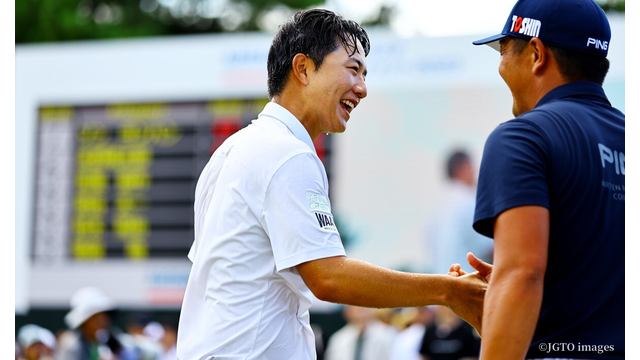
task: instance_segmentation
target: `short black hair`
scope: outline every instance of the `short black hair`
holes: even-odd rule
[[[579,81],[590,81],[595,82],[602,86],[605,78],[609,70],[610,64],[609,60],[605,57],[565,48],[549,45],[545,45],[551,50],[558,65],[561,75],[567,80],[572,82]],[[513,48],[517,53],[521,53],[524,49],[529,40],[512,37],[515,41]]]
[[[609,70],[610,64],[609,60],[605,57],[564,48],[549,46],[558,64],[560,72],[568,81],[590,81],[595,82],[602,86],[605,78]]]
[[[447,175],[449,179],[453,179],[457,169],[463,164],[471,161],[469,154],[463,150],[455,150],[449,157],[447,161]]]
[[[300,10],[289,20],[280,25],[279,29],[273,40],[269,51],[267,64],[268,78],[268,91],[270,99],[281,93],[287,81],[295,55],[301,53],[310,57],[316,65],[316,70],[320,68],[325,56],[329,53],[334,51],[339,47],[338,39],[353,56],[357,51],[357,40],[361,43],[366,57],[370,50],[370,42],[366,31],[354,21],[345,19],[331,11],[322,9],[312,9],[308,10]]]

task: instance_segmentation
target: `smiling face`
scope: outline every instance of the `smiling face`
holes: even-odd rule
[[[507,37],[500,41],[500,49],[501,59],[499,67],[499,73],[511,91],[513,99],[512,112],[515,117],[534,108],[527,100],[531,87],[530,77],[531,73],[527,71],[526,66],[527,62],[526,51],[522,49],[521,44],[517,44],[515,38]]]
[[[336,50],[326,55],[319,69],[314,69],[308,72],[309,82],[305,95],[308,106],[306,114],[305,125],[313,138],[321,133],[340,133],[346,131],[346,125],[350,118],[350,113],[367,95],[365,80],[367,71],[366,62],[362,46],[358,40],[357,50],[353,55],[341,43]]]

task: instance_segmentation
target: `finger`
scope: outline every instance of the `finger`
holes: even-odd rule
[[[452,265],[451,264],[449,271],[452,272],[459,272],[461,268],[460,264],[456,263]]]
[[[469,252],[467,255],[467,259],[470,265],[482,275],[486,277],[490,275],[492,270],[492,265],[485,262],[477,258],[473,253]]]

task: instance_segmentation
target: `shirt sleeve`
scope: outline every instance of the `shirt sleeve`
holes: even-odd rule
[[[486,141],[480,169],[473,228],[479,233],[492,238],[494,233],[494,221],[504,211],[515,207],[533,205],[549,208],[549,195],[547,179],[547,174],[549,165],[547,141],[541,130],[533,122],[517,119],[502,124],[495,129]]]
[[[275,260],[277,271],[289,268],[304,262],[328,257],[345,255],[345,251],[337,228],[333,219],[323,167],[319,160],[311,153],[303,153],[295,156],[285,162],[274,175],[267,189],[261,221],[270,240]]]

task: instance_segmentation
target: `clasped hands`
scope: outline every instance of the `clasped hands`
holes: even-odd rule
[[[477,270],[480,275],[483,276],[487,283],[490,281],[491,274],[493,269],[493,265],[487,263],[480,259],[476,257],[473,253],[469,252],[467,255],[467,260],[472,267]],[[469,274],[460,268],[460,264],[455,264],[451,265],[448,275],[456,277],[461,276]]]
[[[493,266],[479,259],[469,252],[467,255],[467,259],[470,265],[477,271],[472,273],[468,273],[461,269],[460,264],[452,264],[447,275],[460,279],[463,285],[462,290],[451,302],[449,306],[456,314],[471,325],[481,334],[482,316],[483,312],[484,296],[488,283],[490,280]]]

